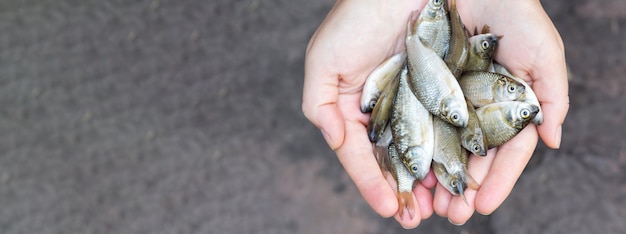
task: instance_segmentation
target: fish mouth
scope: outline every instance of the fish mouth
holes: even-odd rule
[[[479,153],[480,156],[485,156],[487,155],[487,151],[485,147],[481,147],[481,148],[478,153]],[[486,145],[485,143],[484,145]]]
[[[465,196],[464,195],[464,185],[466,185],[465,182],[459,179],[456,183],[456,189],[457,189],[459,194],[466,204],[469,206],[469,204]]]
[[[377,137],[377,135],[375,131],[370,131],[369,134],[369,139],[371,142],[375,142]]]
[[[369,106],[367,105],[361,105],[361,109],[360,107],[362,113],[367,113],[372,111],[370,109],[369,111]]]
[[[530,110],[533,115],[533,117],[536,116],[536,115],[539,111],[540,110],[538,106],[536,105],[531,105]]]

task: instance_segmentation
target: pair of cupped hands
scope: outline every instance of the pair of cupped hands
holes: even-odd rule
[[[425,6],[426,0],[381,1],[377,0],[338,0],[323,22],[312,37],[307,48],[305,63],[305,76],[302,107],[305,116],[320,130],[327,143],[336,153],[339,160],[368,204],[382,217],[394,217],[404,228],[413,228],[419,225],[420,221],[431,216],[433,212],[448,219],[452,224],[464,224],[475,212],[487,215],[499,207],[511,191],[535,149],[539,135],[548,147],[560,148],[562,125],[569,107],[568,85],[563,43],[558,32],[538,0],[457,0],[457,8],[466,27],[470,31],[488,24],[491,33],[504,36],[499,41],[494,60],[508,68],[510,72],[523,79],[532,87],[539,99],[544,115],[544,122],[539,126],[531,124],[510,141],[494,149],[489,150],[486,157],[470,156],[468,168],[471,175],[481,186],[479,190],[469,190],[464,193],[469,205],[459,196],[454,196],[438,183],[432,172],[414,188],[415,215],[411,218],[406,215],[400,218],[394,179],[390,176],[385,178],[376,161],[366,130],[369,114],[360,113],[359,104],[362,88],[369,73],[388,57],[405,49],[406,24],[413,11],[420,10]],[[431,188],[436,188],[433,196]]]

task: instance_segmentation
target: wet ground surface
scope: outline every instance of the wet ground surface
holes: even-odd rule
[[[435,216],[425,221],[415,230],[404,231],[394,220],[380,218],[369,208],[322,139],[321,135],[303,116],[300,109],[305,45],[332,5],[333,1],[228,1],[80,1],[5,1],[0,4],[0,233],[530,233],[626,233],[626,136],[623,125],[626,115],[626,65],[626,3],[619,0],[544,1],[544,5],[562,34],[572,74],[570,78],[570,111],[565,124],[561,150],[552,150],[540,145],[535,153],[533,161],[503,205],[491,216],[476,215],[464,226],[457,227]]]

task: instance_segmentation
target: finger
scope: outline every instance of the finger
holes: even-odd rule
[[[321,66],[320,63],[313,62],[314,58],[308,56],[315,57],[315,53],[307,56],[307,60],[305,63],[305,76],[303,90],[303,95],[302,110],[306,118],[313,123],[316,127],[320,129],[327,143],[331,149],[335,150],[340,147],[344,139],[344,127],[343,118],[337,105],[338,93],[338,75],[325,71],[324,66]]]
[[[433,208],[436,214],[442,217],[448,217],[448,210],[452,196],[452,194],[439,183],[436,184],[433,203]]]
[[[433,211],[433,197],[431,191],[426,187],[419,183],[413,191],[416,197],[420,210],[421,219],[426,219],[430,217],[432,215]]]
[[[464,224],[470,219],[474,212],[475,208],[475,199],[478,191],[471,189],[467,189],[464,194],[467,204],[461,196],[452,196],[448,210],[448,218],[451,223],[456,224]],[[484,180],[487,176],[490,168],[495,158],[497,150],[496,149],[492,149],[487,152],[487,156],[482,157],[474,155],[470,155],[468,166],[468,170],[469,174],[478,184],[482,184]]]
[[[561,139],[561,127],[569,108],[568,83],[563,42],[558,32],[551,21],[549,17],[542,8],[539,2],[533,2],[532,12],[534,16],[530,18],[535,22],[531,33],[538,35],[533,42],[527,47],[515,47],[515,44],[525,43],[517,38],[508,41],[502,40],[502,47],[508,49],[499,51],[500,55],[496,54],[497,60],[502,59],[505,64],[510,65],[512,73],[518,75],[530,83],[541,105],[544,118],[543,123],[538,126],[538,132],[544,142],[548,147],[555,148],[559,148]],[[524,60],[515,59],[525,54],[527,58]],[[526,50],[521,50],[518,48],[526,48]]]
[[[346,131],[344,143],[336,152],[339,160],[355,184],[366,201],[372,208],[375,212],[384,217],[390,217],[395,214],[398,208],[396,197],[393,190],[384,178],[373,154],[372,148],[366,133],[366,130],[362,123],[351,121],[346,121],[345,124]]]
[[[430,189],[436,186],[437,182],[437,179],[434,174],[432,170],[430,170],[429,173],[428,172],[426,176],[421,182],[420,180],[420,184],[429,189]]]
[[[544,113],[544,122],[538,126],[538,131],[543,141],[548,147],[555,148],[560,148],[562,126],[569,108],[568,83],[565,61],[563,50],[559,46],[560,38],[556,33],[555,40],[552,46],[553,50],[539,56],[543,60],[536,63],[535,69],[531,70],[530,75],[534,78],[533,88],[540,102],[542,110]]]
[[[476,195],[475,205],[476,211],[484,215],[490,215],[496,208],[500,206],[505,199],[510,193],[512,189],[529,160],[537,144],[538,137],[535,125],[531,124],[524,129],[515,137],[503,145],[499,146],[493,162],[487,176],[481,185],[480,189]]]

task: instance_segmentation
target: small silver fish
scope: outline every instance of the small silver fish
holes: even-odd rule
[[[468,116],[468,112],[462,90],[453,74],[452,74],[443,60],[431,49],[425,46],[410,26],[411,22],[410,19],[407,28],[406,44],[408,65],[410,73],[409,86],[413,93],[430,113],[447,121],[457,127],[463,127],[467,126]]]
[[[539,110],[538,106],[526,102],[514,101],[505,101],[503,102],[498,102],[481,107],[476,110],[476,114],[479,118],[483,133],[485,134],[488,149],[496,147],[510,140],[529,124],[531,120],[535,117]]]
[[[427,4],[420,14],[415,24],[416,30],[419,34],[419,37],[427,47],[432,48],[441,59],[448,49],[448,46],[450,38],[450,26],[449,19],[447,15],[448,13],[445,8],[446,0],[428,0]]]
[[[442,120],[435,118],[433,121],[433,126],[435,134],[435,148],[432,165],[433,167],[433,171],[439,182],[441,184],[449,191],[453,194],[462,196],[466,203],[467,203],[464,196],[464,191],[468,188],[477,190],[480,186],[472,177],[467,170],[467,165],[468,161],[466,151],[460,146],[460,137],[457,128]]]
[[[539,107],[539,111],[535,117],[532,122],[540,126],[543,121],[543,115],[540,104],[536,95],[530,86],[522,79],[518,77],[513,75],[503,66],[499,64],[494,62],[492,65],[493,72],[505,75],[510,77],[522,84],[525,88],[526,92],[524,96],[519,101],[527,102],[535,105]]]
[[[449,47],[446,53],[445,52],[444,60],[452,74],[458,79],[463,71],[464,68],[468,60],[469,52],[470,45],[468,39],[469,35],[463,23],[456,6],[456,0],[449,0],[449,6],[451,35],[449,41]]]
[[[406,52],[403,51],[390,57],[384,61],[377,67],[373,70],[367,78],[363,88],[360,104],[361,111],[364,113],[367,113],[372,111],[377,101],[381,94],[384,89],[390,82],[400,71],[406,61]]]
[[[388,151],[390,146],[393,142],[393,137],[391,131],[390,125],[388,123],[383,133],[380,137],[377,142],[373,143],[374,153],[375,157],[382,172],[391,171],[392,167],[391,163],[389,159]],[[383,176],[386,177],[387,173],[383,173]]]
[[[377,104],[375,105],[370,117],[367,128],[369,138],[371,142],[377,142],[383,132],[385,128],[388,124],[390,118],[391,108],[394,99],[398,88],[398,84],[400,79],[400,72],[395,78],[390,81],[390,84],[387,85],[381,94],[380,98],[377,100]]]
[[[400,217],[403,217],[405,208],[407,209],[411,220],[414,216],[415,212],[415,205],[413,201],[413,190],[416,179],[405,166],[400,158],[394,144],[391,144],[388,149],[388,153],[391,166],[391,171],[394,178],[397,182],[397,189],[398,209]]]
[[[459,80],[460,85],[464,95],[475,107],[479,107],[496,102],[519,100],[524,96],[526,90],[523,84],[510,77],[500,74],[489,72],[473,71],[464,73]]]
[[[471,103],[467,100],[467,105],[469,113],[469,117],[468,126],[460,130],[461,134],[461,144],[464,148],[473,153],[480,156],[486,156],[487,150],[485,135],[483,133],[481,125],[480,127],[480,122],[474,108]]]
[[[404,164],[415,177],[420,180],[424,179],[430,168],[434,148],[434,138],[432,126],[432,116],[413,94],[408,86],[407,78],[407,70],[403,69],[401,73],[400,80],[396,97],[392,106],[391,123],[391,127],[394,143]]]
[[[480,34],[471,37],[468,39],[470,44],[468,59],[463,69],[465,71],[487,71],[489,67],[493,60],[494,53],[497,46],[498,38],[495,34]]]

